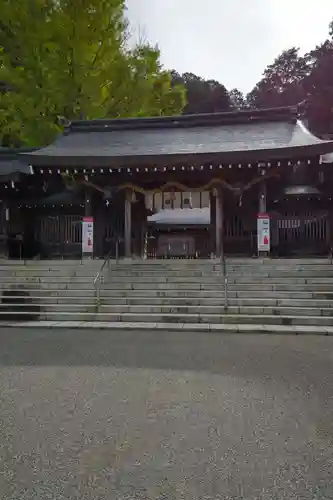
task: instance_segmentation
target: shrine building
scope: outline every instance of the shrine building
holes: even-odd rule
[[[165,117],[80,121],[71,122],[62,134],[50,146],[27,150],[0,149],[0,194],[1,205],[0,230],[1,252],[12,258],[78,258],[82,252],[82,219],[88,216],[93,223],[93,256],[102,258],[108,255],[130,258],[206,258],[224,255],[253,256],[258,255],[258,213],[269,219],[269,252],[270,256],[325,255],[331,253],[333,237],[333,141],[320,139],[311,134],[299,117],[296,107],[222,113]]]

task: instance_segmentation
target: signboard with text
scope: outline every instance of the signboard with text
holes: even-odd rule
[[[85,254],[93,254],[94,229],[94,222],[93,217],[83,217],[82,224],[82,253]]]
[[[257,220],[257,240],[258,252],[270,252],[270,219],[268,213],[259,213]]]

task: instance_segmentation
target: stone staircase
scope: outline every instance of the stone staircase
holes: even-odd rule
[[[0,307],[0,320],[39,320],[61,322],[67,321],[80,322],[121,323],[130,327],[164,327],[182,328],[186,325],[195,328],[206,325],[212,325],[220,329],[253,331],[268,326],[271,331],[280,331],[284,328],[293,328],[333,330],[333,264],[327,259],[273,259],[227,259],[228,292],[226,305],[224,294],[224,278],[220,262],[211,260],[170,260],[122,261],[105,266],[104,279],[98,295],[93,284],[94,278],[101,267],[102,261],[85,261],[83,265],[78,261],[35,261],[24,265],[18,262],[0,261],[0,273],[2,296]]]
[[[227,259],[228,293],[227,309],[224,298],[224,281],[220,262],[209,261],[182,260],[123,262],[112,268],[110,275],[101,292],[101,299],[98,316],[101,321],[124,321],[132,323],[212,324],[265,325],[287,326],[295,325],[333,327],[333,266],[329,260],[289,260]]]
[[[76,260],[50,261],[29,261],[25,263],[18,261],[0,260],[0,321],[25,321],[29,320],[60,321],[82,318],[82,320],[92,320],[96,312],[96,301],[94,283],[94,278],[101,267],[101,261],[86,261],[82,263]]]

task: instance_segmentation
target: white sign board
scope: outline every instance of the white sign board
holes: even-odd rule
[[[82,253],[85,254],[93,254],[94,228],[94,222],[93,217],[83,217],[82,224]]]
[[[265,213],[259,213],[257,220],[257,238],[258,252],[270,252],[270,222],[269,215]]]

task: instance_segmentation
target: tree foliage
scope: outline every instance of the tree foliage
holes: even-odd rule
[[[321,44],[305,55],[300,55],[299,50],[294,47],[285,51],[277,57],[273,63],[266,68],[262,78],[248,95],[247,100],[249,106],[254,108],[296,105],[302,110],[311,130],[316,134],[320,136],[332,135],[333,131],[333,21],[329,29],[329,37]]]
[[[185,103],[185,92],[181,85],[173,85],[170,73],[163,70],[159,62],[160,54],[158,48],[143,43],[129,50],[127,42],[128,33],[124,0],[1,0],[0,41],[0,79],[2,83],[0,97],[0,137],[11,145],[19,143],[38,145],[50,142],[61,128],[59,119],[63,117],[68,120],[132,116],[148,116],[180,113]]]
[[[310,125],[315,132],[319,135],[333,134],[333,44],[332,31],[330,31],[331,37],[319,46],[309,53],[309,63],[311,70],[310,76],[303,81],[304,94],[304,110]]]
[[[304,92],[302,83],[309,72],[308,57],[300,57],[298,48],[294,47],[284,51],[276,58],[274,62],[267,67],[263,73],[263,77],[248,95],[246,100],[251,107],[261,108],[286,106],[293,105],[303,100],[304,96]]]
[[[175,70],[172,74],[173,83],[183,85],[186,90],[187,103],[184,109],[184,114],[221,112],[226,111],[230,111],[233,107],[228,91],[222,84],[214,80],[206,80],[192,73],[184,73],[183,75],[179,75]]]
[[[248,104],[246,99],[242,92],[239,89],[235,88],[229,92],[229,96],[231,103],[232,107],[236,110],[240,110],[248,108]]]

